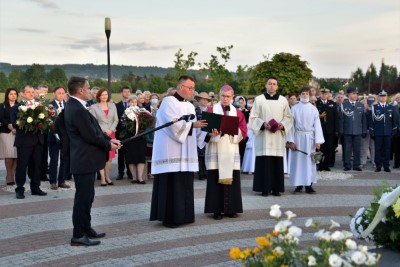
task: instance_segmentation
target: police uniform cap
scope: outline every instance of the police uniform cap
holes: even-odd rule
[[[326,88],[323,88],[319,91],[322,93],[329,93],[330,91],[330,90]]]
[[[358,95],[358,91],[357,88],[353,87],[351,87],[347,89],[347,92],[348,94],[353,93],[357,93]]]
[[[378,96],[387,96],[387,92],[385,90],[381,90],[378,94]]]

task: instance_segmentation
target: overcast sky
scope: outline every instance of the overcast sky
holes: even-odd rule
[[[371,62],[380,67],[382,57],[387,65],[395,65],[400,70],[400,0],[285,0],[279,1],[257,0],[204,0],[200,1],[162,0],[92,0],[0,0],[0,62],[15,64],[55,64],[78,63],[107,64],[106,41],[104,30],[104,17],[110,17],[112,26],[110,42],[111,56],[111,64],[118,64],[138,66],[150,66],[173,67],[174,55],[181,47],[185,56],[191,51],[198,52],[197,62],[209,61],[211,54],[217,54],[216,47],[232,45],[231,58],[227,66],[231,70],[236,70],[237,65],[255,65],[264,60],[264,56],[272,57],[275,53],[284,52],[300,55],[302,60],[307,61],[315,77],[337,77],[348,78],[357,67],[361,67],[365,72]]]

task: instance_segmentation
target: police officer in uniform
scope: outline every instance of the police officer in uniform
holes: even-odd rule
[[[348,96],[348,100],[340,105],[338,113],[338,134],[343,135],[344,149],[343,153],[344,157],[344,171],[350,171],[352,166],[354,171],[362,171],[361,166],[360,158],[361,144],[361,137],[365,138],[367,135],[367,127],[365,110],[363,104],[357,101],[358,99],[358,93],[357,88],[348,88],[347,92]],[[353,164],[351,164],[351,155],[353,155]]]
[[[374,138],[375,146],[375,161],[376,167],[375,172],[380,172],[383,165],[385,172],[391,172],[389,167],[391,142],[391,137],[396,133],[398,126],[398,112],[394,106],[386,103],[387,99],[387,92],[383,90],[378,93],[378,103],[372,106],[371,110],[372,114],[372,124],[370,128],[370,135]]]
[[[320,150],[324,155],[324,159],[318,166],[318,171],[330,171],[329,167],[333,167],[335,162],[335,141],[337,133],[336,121],[337,119],[337,110],[336,103],[331,100],[328,100],[328,96],[330,91],[329,89],[324,88],[319,91],[321,92],[320,97],[316,102],[316,106],[319,112],[321,124],[325,141],[325,143],[321,145]]]

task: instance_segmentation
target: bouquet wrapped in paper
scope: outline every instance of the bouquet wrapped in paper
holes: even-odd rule
[[[121,118],[121,122],[123,129],[120,134],[122,138],[128,135],[136,135],[154,127],[154,118],[149,111],[143,108],[136,106],[132,106],[127,108]]]

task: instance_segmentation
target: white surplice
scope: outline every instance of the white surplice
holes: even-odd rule
[[[296,148],[308,154],[308,156],[300,152],[289,150],[288,164],[290,169],[289,174],[290,179],[290,184],[294,186],[308,186],[317,182],[317,176],[316,165],[312,160],[310,154],[315,151],[315,144],[317,143],[321,144],[325,142],[323,135],[318,111],[316,107],[309,103],[305,104],[299,103],[291,108],[293,120],[293,126],[287,137],[287,142],[292,142],[296,144]]]
[[[183,120],[155,132],[154,138],[152,158],[152,164],[151,168],[152,174],[156,174],[174,172],[198,172],[197,135],[200,135],[198,128],[193,128],[190,136],[189,133],[196,118],[192,119],[188,123]],[[195,114],[195,108],[190,102],[180,101],[174,96],[164,97],[157,114],[156,127],[160,126],[184,115]]]
[[[245,152],[243,158],[242,167],[241,165],[241,170],[244,174],[246,172],[248,173],[252,173],[254,172],[255,164],[255,159],[254,140],[254,134],[252,130],[248,130],[247,134],[248,140],[246,144]]]

